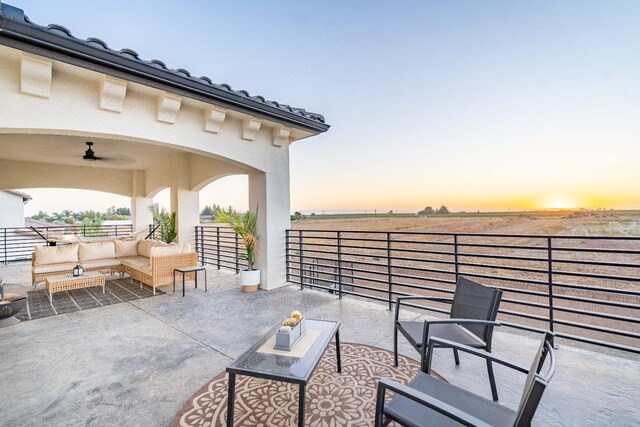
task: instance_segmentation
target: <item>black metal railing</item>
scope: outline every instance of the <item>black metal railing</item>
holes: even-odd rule
[[[204,265],[211,265],[221,269],[233,270],[237,273],[242,269],[247,267],[246,260],[241,259],[241,255],[246,254],[246,250],[242,244],[240,236],[233,231],[230,227],[223,225],[210,225],[208,226],[197,226],[195,231],[196,251],[198,254],[199,262]]]
[[[124,225],[102,225],[98,226],[88,225],[81,225],[34,227],[0,228],[0,260],[5,264],[15,261],[22,261],[30,259],[36,246],[40,246],[50,244],[47,242],[64,242],[65,239],[72,239],[79,236],[84,237],[116,237],[132,233],[132,224],[126,224]]]
[[[486,285],[497,287],[504,291],[499,318],[504,325],[524,329],[550,329],[560,337],[640,354],[640,237],[504,235],[490,234],[343,231],[307,230],[287,230],[287,281],[305,287],[328,290],[340,296],[352,295],[384,302],[391,308],[398,296],[427,294],[452,299],[458,275],[463,275]],[[431,303],[427,306],[415,306],[436,312],[449,314],[448,304]]]

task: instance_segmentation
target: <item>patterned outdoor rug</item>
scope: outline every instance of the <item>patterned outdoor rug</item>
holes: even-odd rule
[[[408,382],[419,370],[418,362],[403,356],[399,357],[399,368],[393,367],[393,352],[361,344],[341,343],[342,374],[336,372],[335,344],[329,347],[317,367],[306,389],[305,426],[372,426],[374,422],[376,393],[378,380],[382,377],[391,378],[403,383]],[[236,396],[234,418],[234,426],[295,426],[297,422],[299,385],[237,375],[236,380]],[[172,426],[226,426],[227,386],[227,376],[224,371],[214,378],[185,403],[173,421]]]
[[[140,284],[134,280],[132,285],[129,278],[121,279],[113,279],[107,278],[105,291],[103,295],[101,286],[57,292],[53,294],[53,303],[49,302],[48,294],[45,289],[27,292],[28,299],[26,307],[15,316],[22,321],[27,321],[67,313],[120,303],[132,300],[146,298],[153,296],[152,288],[144,285],[140,289]],[[156,288],[156,295],[161,295],[165,293]]]

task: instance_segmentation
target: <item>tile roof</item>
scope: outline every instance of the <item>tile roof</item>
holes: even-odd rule
[[[93,37],[85,39],[76,38],[69,29],[61,25],[53,24],[42,26],[34,23],[26,16],[22,10],[0,2],[0,35],[33,43],[38,41],[38,47],[55,50],[58,43],[66,43],[64,47],[70,46],[67,42],[72,42],[73,48],[82,49],[82,52],[71,52],[67,48],[64,53],[87,53],[104,58],[104,53],[114,56],[131,64],[140,65],[160,71],[168,80],[163,83],[173,84],[178,77],[182,89],[190,87],[197,89],[207,88],[210,95],[221,95],[220,100],[233,104],[234,99],[241,107],[250,104],[256,107],[264,107],[260,111],[264,114],[275,113],[284,113],[282,119],[293,115],[305,120],[299,124],[311,124],[319,133],[328,130],[329,126],[325,124],[325,118],[320,114],[266,99],[259,95],[252,96],[246,90],[235,90],[229,85],[225,83],[219,84],[214,82],[206,76],[197,77],[192,75],[188,70],[181,68],[171,69],[164,62],[155,59],[149,60],[141,59],[137,52],[128,48],[124,48],[118,51],[110,48],[103,40]],[[0,38],[0,44],[3,44],[2,36]],[[15,25],[8,26],[9,22]],[[102,60],[102,65],[107,65]]]

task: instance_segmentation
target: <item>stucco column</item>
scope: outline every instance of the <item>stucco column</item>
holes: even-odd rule
[[[145,175],[144,171],[133,171],[132,176],[131,216],[133,231],[135,232],[148,229],[149,224],[153,224],[153,215],[150,208],[153,203],[152,198],[146,197],[145,190]]]
[[[150,208],[153,203],[153,199],[144,197],[137,196],[131,198],[131,216],[133,231],[135,232],[148,229],[149,225],[153,223],[153,215]]]
[[[259,244],[256,264],[261,270],[261,288],[269,290],[286,285],[286,231],[290,226],[290,208],[289,167],[283,167],[268,173],[249,173],[249,209],[254,212],[258,204],[257,232],[259,239]]]
[[[195,228],[199,223],[199,193],[190,191],[182,188],[171,186],[171,211],[176,211],[176,220],[177,242],[182,243],[189,243],[195,251]]]
[[[195,228],[199,223],[199,192],[195,191],[190,191],[191,187],[191,164],[189,155],[178,155],[172,158],[171,167],[173,174],[171,181],[171,211],[176,213],[176,220],[177,242],[191,244],[195,251]]]

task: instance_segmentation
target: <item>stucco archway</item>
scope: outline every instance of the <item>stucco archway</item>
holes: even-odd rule
[[[178,240],[193,242],[195,227],[199,222],[198,190],[207,182],[231,174],[247,174],[249,178],[249,206],[260,205],[258,224],[262,240],[258,264],[263,270],[263,286],[269,288],[285,284],[285,231],[289,225],[289,143],[328,130],[322,116],[213,83],[207,77],[195,78],[186,70],[171,70],[159,61],[144,61],[132,50],[113,51],[99,39],[77,40],[64,26],[37,26],[26,19],[22,10],[0,2],[0,98],[3,107],[0,116],[0,189],[35,187],[79,188],[111,192],[131,197],[133,222],[137,231],[151,222],[150,196],[160,188],[171,187],[171,209],[177,213]],[[93,142],[96,156],[118,159],[122,162],[87,161],[82,159],[87,140]]]

